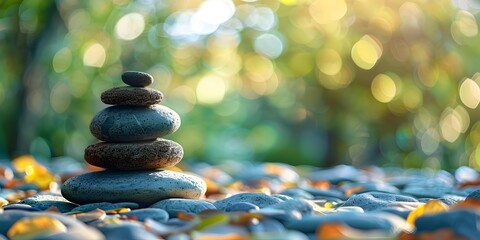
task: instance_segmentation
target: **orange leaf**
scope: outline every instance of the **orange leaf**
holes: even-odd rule
[[[321,225],[317,228],[316,235],[317,239],[332,239],[346,237],[344,233],[349,230],[346,229],[350,227],[340,223],[327,223]]]
[[[418,207],[409,214],[407,218],[407,222],[413,226],[416,220],[416,219],[424,215],[433,214],[448,211],[449,207],[441,201],[437,199],[432,199],[434,200],[429,200],[426,204]]]
[[[364,189],[364,187],[362,186],[357,186],[353,187],[345,191],[345,196],[351,196],[351,195],[356,193]]]

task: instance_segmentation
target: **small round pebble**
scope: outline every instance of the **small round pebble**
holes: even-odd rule
[[[127,71],[122,74],[121,78],[124,83],[133,87],[144,87],[148,86],[152,84],[154,80],[152,76],[149,74],[144,72],[134,71]]]
[[[183,156],[183,147],[174,141],[163,139],[158,139],[151,141],[146,141],[131,143],[115,143],[101,142],[88,146],[85,150],[85,160],[92,165],[104,168],[124,170],[137,170],[163,168],[170,167],[175,165],[180,162]]]
[[[224,199],[216,201],[214,204],[219,210],[224,210],[231,205],[232,205],[239,202],[248,202],[256,205],[261,208],[269,206],[283,201],[278,198],[276,198],[266,194],[260,193],[240,193],[235,195],[234,195]]]
[[[225,208],[225,212],[246,212],[258,210],[260,209],[257,205],[247,202],[238,202],[228,206]]]
[[[138,203],[130,202],[111,203],[107,202],[98,202],[96,203],[91,203],[82,205],[72,209],[72,212],[88,212],[97,209],[101,209],[105,211],[122,208],[126,208],[135,209],[139,207]]]
[[[98,229],[104,234],[106,239],[133,239],[152,240],[156,240],[159,238],[149,231],[141,224],[137,222],[128,222],[124,221],[119,224],[107,224],[99,226],[98,225]]]
[[[348,199],[342,206],[356,206],[360,207],[366,211],[371,211],[383,208],[389,204],[395,202],[419,202],[415,198],[401,195],[397,194],[393,194],[377,192],[369,192],[367,193],[355,194]]]
[[[279,209],[287,211],[291,210],[295,210],[299,212],[304,216],[305,216],[313,214],[313,209],[312,202],[311,204],[308,200],[300,199],[290,199],[292,200],[288,200],[268,206],[267,208]]]
[[[61,190],[64,197],[72,202],[80,204],[85,204],[95,202],[133,202],[137,203],[142,207],[149,206],[161,200],[169,198],[175,198],[198,199],[206,192],[206,183],[200,178],[192,175],[166,170],[119,171],[109,170],[88,173],[68,179],[63,185]]]
[[[465,198],[468,199],[480,200],[480,189],[473,191]]]
[[[117,105],[143,106],[148,106],[160,103],[163,98],[163,93],[157,90],[150,88],[141,88],[135,87],[123,86],[121,87],[116,87],[109,89],[105,91],[101,94],[101,101],[106,104]]]
[[[425,232],[432,232],[443,229],[447,229],[451,231],[456,235],[462,237],[466,239],[480,239],[480,211],[464,209],[459,210],[454,210],[440,213],[436,214],[425,214],[418,218],[415,222],[416,230],[417,234]]]
[[[167,199],[157,202],[150,206],[150,208],[157,208],[162,209],[168,212],[168,213],[171,218],[177,217],[178,212],[194,213],[195,214],[205,210],[212,210],[217,208],[209,202],[204,201],[200,200],[186,199],[174,198],[170,198],[172,199]]]
[[[62,196],[60,194],[48,193],[40,193],[28,198],[24,199],[19,202],[21,204],[26,204],[38,209],[43,210],[45,210],[51,207],[55,207],[61,212],[68,212],[72,210],[74,208],[78,206],[77,204],[70,202]]]
[[[110,142],[133,142],[138,141],[153,140],[175,132],[180,127],[180,117],[175,111],[165,106],[159,105],[153,105],[148,107],[128,106],[116,105],[104,109],[95,115],[90,124],[90,132],[99,140]]]
[[[152,219],[158,222],[165,222],[169,219],[169,215],[165,210],[157,208],[141,208],[143,209],[138,209],[127,212],[122,212],[118,214],[121,216],[135,217],[138,221],[144,221],[148,218]]]

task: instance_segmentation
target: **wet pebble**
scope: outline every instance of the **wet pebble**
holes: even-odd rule
[[[40,210],[45,210],[52,207],[56,207],[60,212],[68,212],[78,206],[78,204],[73,203],[64,198],[62,195],[53,193],[40,193],[28,198],[24,199],[19,202],[19,204],[26,204],[31,206]]]
[[[195,214],[205,210],[211,210],[216,208],[213,204],[202,200],[185,199],[175,198],[170,198],[172,199],[167,199],[159,201],[151,205],[150,208],[157,208],[165,210],[169,215],[172,218],[176,217],[179,212],[193,213]]]
[[[168,220],[169,219],[169,215],[165,210],[157,208],[145,208],[141,209],[138,209],[127,212],[123,212],[118,214],[121,216],[134,217],[139,221],[144,221],[148,218],[152,219],[158,222],[164,222]]]
[[[224,211],[229,212],[246,212],[258,210],[260,209],[257,205],[247,202],[238,202],[227,206],[224,210]]]
[[[173,166],[180,162],[183,156],[183,149],[181,145],[173,141],[159,138],[155,140],[130,143],[115,143],[101,142],[90,145],[85,150],[85,160],[92,165],[104,168],[124,170],[144,170],[149,169],[164,168]]]
[[[122,208],[126,208],[135,209],[139,207],[140,206],[136,203],[132,202],[121,202],[117,203],[103,202],[97,202],[99,203],[95,203],[85,204],[72,209],[71,211],[74,212],[88,212],[96,209],[100,209],[105,211]]]
[[[224,199],[215,202],[214,204],[218,210],[224,210],[231,205],[240,202],[248,202],[256,205],[261,208],[269,206],[283,201],[279,199],[266,194],[260,193],[239,193]]]
[[[416,231],[417,234],[428,232],[433,232],[442,229],[447,229],[451,231],[456,235],[468,239],[480,239],[480,211],[472,210],[460,209],[462,210],[454,210],[437,214],[430,214],[422,216],[415,221]]]
[[[125,71],[121,76],[122,81],[126,84],[135,87],[145,87],[150,85],[153,83],[154,79],[150,74],[144,72],[134,71]]]
[[[363,193],[354,195],[349,198],[342,206],[357,206],[361,208],[366,211],[371,211],[376,210],[382,208],[386,206],[390,203],[397,202],[419,202],[415,198],[407,196],[397,194],[393,194],[377,192],[371,192],[367,193]]]
[[[123,222],[120,224],[109,224],[98,226],[98,228],[105,236],[106,240],[128,239],[157,240],[158,238],[157,236],[150,232],[145,229],[142,224],[135,222]]]
[[[313,214],[313,203],[309,202],[308,200],[300,199],[290,199],[292,200],[288,200],[268,206],[267,208],[278,209],[284,210],[286,211],[290,211],[294,210],[300,212],[303,216],[307,216]]]
[[[480,200],[480,189],[473,191],[465,198],[470,199]]]
[[[159,105],[153,105],[148,107],[134,106],[128,106],[116,105],[104,109],[96,114],[92,120],[90,126],[90,130],[93,136],[100,140],[110,142],[130,142],[152,140],[162,137],[175,132],[180,126],[180,117],[175,111],[165,106]]]
[[[143,88],[135,87],[123,86],[121,87],[116,87],[109,89],[105,91],[101,94],[101,101],[106,104],[117,105],[143,106],[149,106],[160,103],[163,98],[163,93],[157,90],[150,88]]]
[[[171,198],[177,198],[198,199],[206,192],[206,184],[202,179],[192,175],[166,170],[119,171],[107,170],[105,171],[92,172],[71,178],[64,183],[62,187],[62,194],[66,199],[79,204],[86,204],[94,202],[133,202],[138,203],[141,207],[145,207],[164,199]]]

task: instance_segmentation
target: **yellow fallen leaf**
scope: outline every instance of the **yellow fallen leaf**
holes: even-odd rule
[[[56,233],[67,232],[67,227],[63,223],[56,219],[46,216],[39,216],[35,217],[23,218],[14,223],[10,228],[7,233],[7,237],[10,239],[15,240],[35,239],[44,236]]]
[[[407,222],[413,226],[416,220],[416,219],[424,215],[433,214],[448,211],[449,207],[441,201],[437,199],[432,199],[434,200],[429,200],[426,204],[418,207],[409,214],[407,218]]]
[[[28,183],[32,183],[44,190],[49,189],[50,183],[55,181],[55,176],[48,171],[45,167],[40,164],[30,155],[24,155],[13,159],[12,164],[16,171],[24,174],[24,180]]]

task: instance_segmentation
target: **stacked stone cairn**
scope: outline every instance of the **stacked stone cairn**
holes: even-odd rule
[[[146,87],[153,83],[153,77],[146,73],[133,71],[129,71],[122,74],[122,81],[129,86],[115,87],[104,91],[101,96],[102,103],[113,105],[104,109],[95,115],[90,125],[90,131],[100,142],[88,146],[85,150],[85,160],[92,165],[106,169],[102,171],[91,172],[68,179],[62,186],[62,195],[67,199],[75,203],[82,204],[101,202],[133,202],[145,207],[164,199],[176,198],[191,199],[198,199],[206,192],[206,184],[201,178],[183,173],[161,169],[174,166],[180,162],[183,156],[183,147],[176,142],[161,138],[174,132],[180,127],[180,117],[174,110],[159,104],[163,98],[163,92]]]

